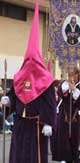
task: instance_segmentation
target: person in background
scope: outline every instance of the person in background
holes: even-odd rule
[[[10,134],[11,132],[12,134],[12,130],[14,125],[14,119],[15,113],[13,112],[5,119],[5,123],[6,133]]]
[[[0,101],[0,132],[2,135],[3,131],[3,113],[4,115],[3,107],[4,107]],[[11,132],[11,130],[10,130],[12,126],[12,125],[8,120],[9,117],[11,117],[11,114],[8,118],[6,115],[5,120],[5,132],[6,134],[10,134]],[[0,81],[0,100],[3,95],[4,93],[3,86],[3,82],[1,78]],[[7,88],[7,92],[11,89]]]
[[[0,102],[0,133],[2,133],[3,129],[3,113],[1,107],[2,109],[2,104]]]
[[[59,89],[60,83],[61,81],[57,79],[53,81],[55,82],[53,83],[54,85],[55,91],[56,103],[57,104],[58,104],[60,100],[59,93]],[[58,109],[57,112],[58,114]],[[56,109],[57,109],[57,108],[56,107]]]
[[[2,133],[3,129],[3,115],[2,104],[0,102],[0,133]],[[3,95],[3,90],[2,83],[2,79],[0,79],[0,100]]]
[[[80,147],[79,127],[80,102],[80,73],[78,69],[76,68],[74,68],[72,72],[69,73],[69,77],[68,81],[62,81],[62,83],[60,85],[60,96],[62,101],[61,102],[59,106],[59,110],[57,131],[56,136],[55,144],[53,147],[54,141],[54,139],[53,138],[51,142],[52,160],[59,161],[66,161],[66,163],[78,163],[79,159],[79,151],[78,151]]]

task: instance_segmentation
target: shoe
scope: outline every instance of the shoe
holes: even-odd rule
[[[8,129],[9,130],[5,130],[5,135],[6,134],[11,134],[12,132],[12,131]],[[2,135],[4,132],[4,131],[2,131]]]
[[[5,130],[5,134],[11,134],[12,132],[12,131],[8,129],[9,130]]]

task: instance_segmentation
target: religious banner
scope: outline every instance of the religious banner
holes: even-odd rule
[[[67,68],[74,65],[80,58],[80,1],[78,0],[50,0],[50,16],[49,33],[49,49],[50,51],[54,51],[57,56],[59,57],[59,61],[61,66],[64,64]]]

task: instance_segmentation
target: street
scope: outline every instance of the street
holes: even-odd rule
[[[9,153],[10,145],[11,135],[6,134],[5,137],[5,141],[6,139],[5,144],[5,163],[9,163]],[[3,163],[3,136],[4,135],[0,134],[0,163]],[[51,161],[51,155],[50,150],[49,148],[49,152],[48,159],[49,157],[48,161],[49,159],[48,163],[60,163],[58,162]]]
[[[5,163],[9,163],[9,154],[10,140],[11,136],[9,135],[5,135],[5,141],[6,139],[5,144]],[[3,163],[3,136],[4,135],[0,134],[0,163]]]

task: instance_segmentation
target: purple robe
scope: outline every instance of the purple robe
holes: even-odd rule
[[[43,135],[41,131],[44,124],[52,125],[54,133],[56,129],[56,109],[55,96],[53,84],[45,91],[45,92],[33,101],[25,105],[16,97],[13,87],[8,94],[9,97],[11,102],[11,112],[14,111],[16,112],[14,119],[14,125],[11,142],[10,153],[9,163],[38,163],[39,161],[39,156],[38,149],[39,147],[40,153],[40,155],[41,163],[48,163],[48,137]],[[39,134],[37,131],[37,119],[35,118],[30,119],[26,118],[22,118],[22,114],[24,109],[25,106],[26,112],[26,116],[29,117],[33,117],[39,115]],[[38,146],[38,133],[39,135],[39,143],[40,145]]]
[[[70,108],[70,94],[68,91],[66,96],[64,96],[61,92],[61,97],[63,100],[59,109],[59,113],[57,121],[57,133],[56,131],[55,137],[51,137],[51,146],[52,156],[52,160],[60,161],[64,160],[66,161],[70,161],[74,160],[74,163],[78,163],[78,147],[80,138],[79,135],[79,118],[78,111],[80,108],[80,97],[76,100],[75,101],[72,97],[72,107],[71,124],[71,137],[69,137],[69,124]]]

